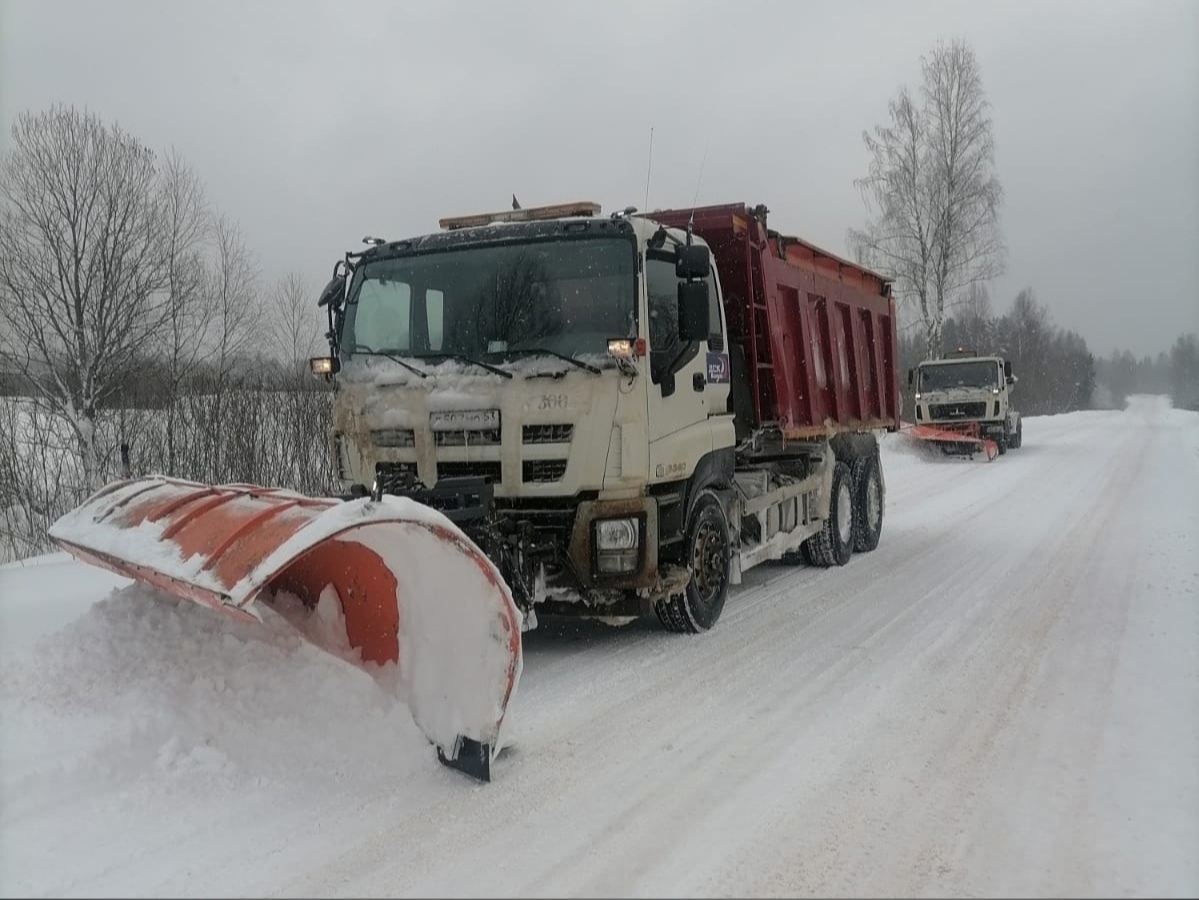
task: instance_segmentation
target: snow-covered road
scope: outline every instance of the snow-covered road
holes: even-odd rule
[[[589,622],[550,622],[526,637],[524,674],[510,714],[511,747],[485,787],[440,767],[403,708],[387,708],[369,678],[300,643],[282,628],[241,626],[189,604],[154,599],[138,589],[107,597],[118,579],[60,558],[0,570],[0,777],[0,888],[5,895],[443,896],[1068,895],[1196,896],[1199,882],[1199,416],[1144,397],[1125,410],[1028,419],[1023,447],[991,463],[923,458],[894,436],[883,447],[889,500],[881,545],[837,570],[765,566],[748,574],[714,631],[698,637],[671,635],[645,622],[618,629]]]

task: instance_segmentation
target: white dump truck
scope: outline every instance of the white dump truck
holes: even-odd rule
[[[854,551],[873,550],[881,531],[885,489],[875,431],[899,429],[894,301],[883,277],[766,226],[766,209],[739,204],[601,216],[598,204],[587,202],[442,219],[440,232],[398,240],[370,240],[371,247],[341,260],[321,300],[329,313],[331,355],[313,361],[314,371],[337,381],[331,448],[345,497],[407,496],[447,514],[496,562],[531,628],[538,612],[620,618],[655,614],[668,629],[695,633],[713,627],[742,571],[771,558],[842,566]]]

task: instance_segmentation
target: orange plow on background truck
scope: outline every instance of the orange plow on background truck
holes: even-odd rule
[[[108,484],[53,524],[49,536],[76,558],[244,620],[261,621],[257,601],[271,607],[315,645],[366,670],[382,687],[399,687],[414,719],[446,765],[484,781],[490,780],[490,763],[498,751],[505,712],[517,686],[522,666],[521,615],[496,567],[447,517],[409,499],[384,496],[381,500],[317,498],[250,485],[206,485],[157,475]]]

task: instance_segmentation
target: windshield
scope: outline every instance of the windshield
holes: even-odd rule
[[[617,238],[578,238],[460,249],[367,262],[356,275],[347,305],[341,340],[343,354],[384,353],[412,356],[462,355],[495,360],[522,350],[542,350],[571,357],[581,354],[605,354],[610,337],[636,337],[634,247],[630,240]]]
[[[972,388],[988,388],[998,385],[998,364],[994,361],[968,361],[964,362],[931,365],[920,368],[920,391],[931,391],[961,387]]]

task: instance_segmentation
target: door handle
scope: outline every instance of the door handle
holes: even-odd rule
[[[693,376],[693,389],[697,392],[701,392],[705,389],[706,383],[706,376],[702,373],[695,373]]]

